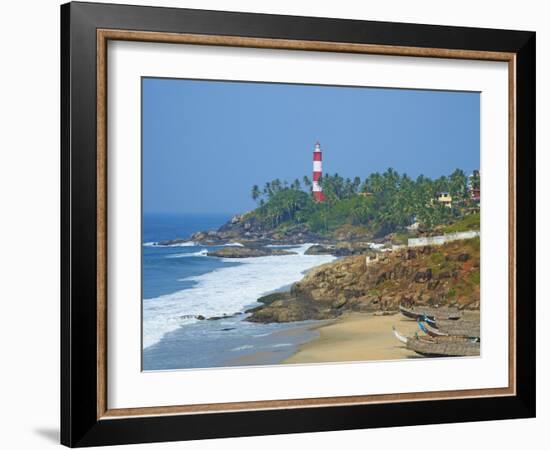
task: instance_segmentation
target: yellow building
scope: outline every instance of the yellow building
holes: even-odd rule
[[[437,195],[437,200],[438,202],[443,204],[448,207],[452,207],[452,198],[448,192],[439,192]]]

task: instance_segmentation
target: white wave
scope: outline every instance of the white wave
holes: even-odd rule
[[[274,344],[269,346],[269,348],[277,348],[288,347],[294,345],[291,343],[277,343],[279,344]]]
[[[197,243],[192,241],[184,241],[186,242],[181,242],[170,244],[162,244],[158,242],[148,242],[143,244],[143,246],[148,247],[186,247],[199,246],[201,245]]]
[[[314,243],[308,243],[300,245],[292,246],[290,247],[294,250],[291,251],[293,251],[300,255],[304,255],[305,257],[305,252],[311,247],[314,245],[317,245]],[[331,259],[336,259],[333,257],[331,257]]]
[[[187,253],[182,253],[167,255],[166,258],[175,258],[192,257],[203,256],[207,256],[208,250],[204,249],[197,252]]]
[[[311,247],[318,244],[312,243],[306,243],[304,244],[291,244],[293,245],[285,244],[272,244],[266,245],[266,247],[273,248],[284,248],[301,255],[304,255],[307,250]]]
[[[255,346],[246,344],[232,349],[229,351],[240,351],[248,349],[252,349]]]
[[[371,249],[379,249],[383,248],[385,244],[379,244],[370,242],[369,244],[368,244]]]
[[[258,298],[267,293],[300,280],[304,272],[316,266],[326,263],[335,259],[332,255],[303,255],[312,244],[296,245],[297,254],[285,256],[271,256],[240,259],[236,266],[234,258],[230,260],[233,265],[219,269],[197,276],[186,278],[196,283],[190,288],[143,301],[143,344],[145,348],[159,341],[163,335],[178,328],[183,325],[195,322],[197,319],[181,318],[185,315],[202,315],[206,317],[230,315],[243,310],[255,303]]]
[[[192,241],[186,241],[184,242],[177,243],[171,244],[166,244],[168,245],[162,244],[158,244],[157,242],[157,246],[162,247],[188,247],[197,246],[201,245],[197,243]]]
[[[268,336],[273,333],[270,332],[268,333],[264,333],[260,334],[252,335],[252,337],[256,338]]]
[[[143,247],[168,247],[166,248],[175,247],[194,247],[192,246],[199,247],[204,245],[200,243],[192,241],[187,241],[183,242],[169,244],[162,244],[158,242],[149,242],[143,243]],[[243,243],[235,242],[232,242],[218,245],[214,244],[210,244],[211,246],[232,247],[244,247]]]

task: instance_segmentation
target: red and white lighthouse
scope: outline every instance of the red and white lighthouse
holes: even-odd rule
[[[312,189],[314,200],[320,202],[324,201],[325,197],[320,184],[320,180],[322,176],[322,153],[319,142],[316,142],[313,154],[313,176]]]

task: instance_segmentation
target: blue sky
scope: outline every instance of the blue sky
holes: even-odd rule
[[[262,185],[275,178],[291,181],[304,175],[311,177],[313,148],[316,141],[321,141],[324,172],[337,173],[345,177],[364,176],[392,167],[415,178],[421,174],[434,178],[449,174],[457,167],[469,173],[480,166],[480,93],[257,83],[143,78],[142,114],[143,140],[143,213],[236,213],[251,209],[256,205],[249,196],[252,184]]]

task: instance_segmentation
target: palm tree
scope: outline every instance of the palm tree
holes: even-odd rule
[[[472,188],[477,189],[481,188],[480,187],[480,174],[478,170],[474,170],[473,174],[471,176],[471,184]]]
[[[353,182],[353,193],[357,193],[361,184],[361,180],[359,176],[355,176]]]
[[[263,191],[263,192],[269,199],[273,195],[273,191],[272,186],[270,182],[266,182]]]
[[[271,186],[273,193],[279,192],[280,191],[282,187],[282,183],[280,179],[277,178],[271,182]]]
[[[261,195],[260,189],[259,189],[258,185],[253,185],[251,192],[251,196],[254,201],[258,201],[257,200]]]
[[[467,193],[468,180],[467,177],[463,171],[457,168],[449,177],[450,190],[452,195],[460,200],[462,200],[466,197]]]

